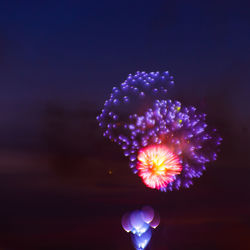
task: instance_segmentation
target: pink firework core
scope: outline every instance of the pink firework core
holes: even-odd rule
[[[152,145],[144,148],[139,151],[137,159],[138,159],[137,164],[138,175],[141,177],[146,186],[155,189],[162,189],[166,188],[169,183],[174,181],[176,175],[180,174],[182,167],[179,160],[178,156],[169,150],[166,146],[160,145]]]

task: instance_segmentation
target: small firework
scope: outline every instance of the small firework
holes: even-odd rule
[[[140,250],[145,249],[149,242],[150,242],[152,234],[152,228],[155,229],[157,228],[160,222],[160,218],[158,214],[154,210],[154,209],[148,206],[144,206],[141,210],[137,210],[130,213],[127,213],[123,215],[122,220],[122,226],[125,231],[129,233],[133,233],[131,235],[132,239],[135,249]]]
[[[192,183],[192,179],[200,177],[206,168],[205,164],[216,159],[218,148],[222,140],[215,129],[212,130],[207,127],[205,114],[197,112],[195,107],[185,107],[178,101],[174,101],[167,97],[169,89],[174,85],[173,78],[167,71],[161,74],[158,72],[147,73],[138,71],[134,76],[130,74],[126,80],[118,87],[114,87],[109,99],[105,101],[101,114],[97,118],[99,125],[104,131],[103,135],[112,141],[118,143],[124,151],[124,155],[129,157],[130,165],[134,173],[138,173],[148,187],[157,189],[164,191],[178,189],[182,186],[188,188]]]
[[[161,145],[153,145],[142,149],[139,151],[137,165],[138,175],[142,178],[144,182],[148,187],[153,188],[159,189],[166,188],[167,184],[174,181],[176,175],[180,173],[182,169],[178,157],[173,153],[166,147]]]

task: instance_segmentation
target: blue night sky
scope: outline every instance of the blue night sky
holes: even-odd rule
[[[81,1],[1,1],[0,17],[1,75],[1,87],[0,92],[3,103],[26,103],[50,100],[56,98],[68,102],[79,101],[83,99],[89,99],[94,102],[102,102],[112,86],[121,82],[128,74],[137,70],[144,70],[148,71],[169,69],[173,73],[180,88],[188,92],[196,90],[197,96],[216,93],[226,90],[233,99],[239,101],[239,106],[247,106],[246,101],[242,100],[248,96],[244,95],[249,90],[249,73],[247,67],[250,55],[249,46],[250,40],[249,29],[250,19],[248,13],[248,5],[239,2],[221,1],[188,1],[154,1],[95,1],[91,2]]]
[[[163,222],[152,249],[163,250],[166,243],[170,249],[204,250],[217,249],[250,249],[249,234],[249,185],[250,139],[249,135],[250,109],[250,17],[249,13],[250,5],[249,1],[173,1],[164,0],[146,1],[122,1],[38,0],[34,1],[0,0],[0,182],[2,186],[0,194],[0,250],[31,249],[88,249],[128,250],[131,244],[127,235],[120,231],[120,216],[128,210],[141,205],[148,199],[160,211]],[[114,86],[124,81],[128,74],[138,71],[169,71],[174,76],[176,85],[173,94],[185,104],[192,104],[208,114],[209,123],[217,127],[223,138],[222,151],[214,167],[196,182],[193,189],[169,194],[160,194],[146,189],[128,167],[128,162],[116,146],[104,139],[98,128],[95,118]],[[197,235],[196,246],[192,243],[193,235]],[[107,226],[107,232],[95,230]],[[111,169],[112,175],[107,174]]]
[[[179,98],[198,105],[205,99],[215,116],[226,122],[230,121],[231,132],[236,133],[248,125],[250,118],[246,111],[250,104],[248,99],[250,75],[248,68],[250,57],[250,37],[249,32],[250,18],[248,14],[248,4],[230,1],[126,1],[1,1],[0,16],[0,110],[2,114],[0,120],[2,145],[14,143],[20,134],[33,133],[33,137],[37,135],[44,107],[50,103],[66,108],[82,108],[88,110],[90,106],[96,110],[100,108],[113,86],[120,84],[128,74],[138,70],[151,71],[169,70],[176,78],[176,92]]]

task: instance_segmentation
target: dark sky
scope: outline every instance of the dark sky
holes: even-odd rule
[[[27,1],[1,0],[0,5],[0,186],[0,249],[8,250],[23,249],[133,249],[128,237],[121,229],[120,220],[122,214],[148,204],[160,212],[163,224],[153,236],[150,249],[250,249],[249,195],[250,157],[249,127],[250,117],[250,70],[250,18],[248,1],[73,1]],[[194,104],[207,113],[209,122],[218,128],[224,140],[220,156],[203,177],[198,180],[190,190],[164,194],[146,189],[138,178],[130,172],[127,161],[117,147],[102,137],[95,120],[113,86],[120,84],[129,74],[138,71],[169,71],[174,75],[176,84],[174,95],[186,104]]]
[[[223,98],[223,102],[217,104],[221,109],[227,109],[233,126],[246,127],[250,120],[249,115],[246,111],[250,104],[248,96],[250,74],[248,68],[250,56],[249,45],[250,41],[249,28],[250,21],[248,9],[249,5],[239,1],[193,1],[41,1],[1,1],[0,16],[0,83],[1,125],[2,131],[1,136],[5,142],[10,139],[5,137],[11,128],[14,134],[18,133],[16,127],[22,132],[37,129],[36,123],[45,105],[52,102],[67,107],[78,107],[87,103],[102,104],[113,86],[123,81],[128,74],[138,70],[153,71],[169,70],[175,77],[180,99],[188,96],[190,101],[199,101],[205,98]]]

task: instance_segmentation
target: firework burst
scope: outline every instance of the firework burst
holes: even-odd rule
[[[104,131],[103,135],[119,145],[124,151],[124,155],[129,157],[130,165],[134,173],[138,173],[148,187],[158,189],[162,191],[177,189],[183,186],[188,188],[192,183],[192,179],[200,177],[206,168],[206,164],[211,161],[216,159],[217,155],[218,147],[222,140],[217,133],[215,129],[209,129],[206,123],[206,115],[202,113],[197,112],[195,107],[189,107],[183,106],[179,101],[168,99],[168,91],[174,84],[172,75],[171,77],[167,71],[161,74],[157,72],[145,73],[147,72],[138,72],[134,75],[130,74],[126,80],[118,87],[114,87],[109,99],[105,101],[101,114],[97,118],[99,125]]]
[[[138,155],[138,159],[136,167],[138,171],[138,175],[142,178],[145,184],[149,187],[154,189],[155,188],[159,190],[163,188],[166,188],[168,183],[174,181],[176,175],[180,174],[182,168],[179,161],[178,157],[173,153],[166,147],[161,145],[153,145],[145,148],[141,149]]]

